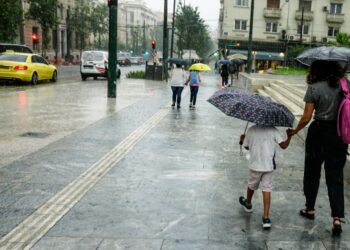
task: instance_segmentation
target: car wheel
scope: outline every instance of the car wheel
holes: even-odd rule
[[[88,77],[83,74],[81,74],[81,77],[82,81],[86,81],[87,78]]]
[[[32,85],[36,85],[38,82],[38,77],[36,72],[34,72],[32,76],[31,83]]]
[[[97,80],[97,76],[93,76],[95,77],[92,79]]]
[[[52,82],[57,82],[57,71],[54,71],[51,79],[49,80]]]

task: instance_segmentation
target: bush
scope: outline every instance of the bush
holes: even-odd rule
[[[140,79],[145,79],[145,71],[133,71],[129,72],[126,76],[127,78]]]
[[[296,75],[305,75],[307,74],[307,70],[302,68],[298,68],[278,67],[274,70],[273,69],[271,73],[275,74],[279,74]]]

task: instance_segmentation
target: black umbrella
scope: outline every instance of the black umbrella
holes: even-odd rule
[[[350,60],[350,49],[348,48],[332,46],[320,46],[322,47],[313,48],[305,51],[298,55],[296,59],[299,62],[304,65],[309,66],[315,61],[319,60],[326,61],[334,61],[342,63],[348,67],[350,66],[348,64]]]
[[[269,98],[253,94],[251,92],[238,89],[226,89],[218,91],[212,96],[207,101],[227,115],[233,117],[260,125],[265,126],[271,126],[292,127],[294,119],[294,116],[284,105],[274,102]]]
[[[240,59],[233,59],[232,58],[231,63],[239,65],[243,65],[244,63],[244,61]]]
[[[169,58],[168,61],[169,63],[173,63],[174,64],[187,66],[191,64],[192,63],[188,60],[177,58]]]

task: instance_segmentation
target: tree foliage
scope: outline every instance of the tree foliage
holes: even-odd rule
[[[86,0],[75,0],[75,7],[73,11],[73,14],[70,21],[72,27],[75,31],[77,36],[76,38],[78,42],[77,45],[80,50],[84,50],[86,47],[86,41],[92,29],[91,26],[91,9],[89,3],[86,2]]]
[[[15,41],[15,40],[18,35],[17,31],[18,33],[19,28],[22,23],[22,11],[21,0],[15,0],[11,1],[5,0],[0,0],[1,11],[0,12],[0,42],[7,42],[11,43]]]
[[[47,49],[50,42],[50,39],[49,32],[57,23],[57,0],[28,0],[29,4],[29,8],[26,14],[26,18],[29,19],[35,20],[40,24],[42,31],[42,43],[43,53],[45,54]]]
[[[92,11],[90,16],[89,19],[91,30],[94,36],[94,44],[100,49],[104,47],[103,44],[105,44],[105,39],[104,35],[107,34],[108,30],[109,14],[108,10],[108,6],[105,4],[100,3],[96,6],[95,6],[93,11]],[[95,41],[97,37],[98,41]]]
[[[195,8],[190,5],[185,6],[180,2],[177,9],[175,25],[177,38],[178,36],[177,45],[178,52],[182,57],[184,50],[188,49],[196,50],[197,54],[202,57],[206,57],[213,46],[213,43],[209,34],[208,27],[200,16],[200,14],[197,7]]]
[[[346,47],[350,47],[350,35],[346,33],[339,32],[336,36],[336,40],[338,44]]]

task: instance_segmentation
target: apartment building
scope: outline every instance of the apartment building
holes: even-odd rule
[[[335,41],[335,37],[338,32],[350,33],[349,17],[344,14],[350,11],[350,2],[345,0],[255,0],[254,5],[253,32],[253,49],[258,56],[259,52],[271,52],[267,59],[272,58],[282,61],[288,47],[298,44],[320,45],[331,41]],[[219,47],[234,50],[246,51],[248,47],[248,43],[251,8],[251,0],[220,0],[221,6],[219,20]],[[259,53],[262,55],[267,53]]]

